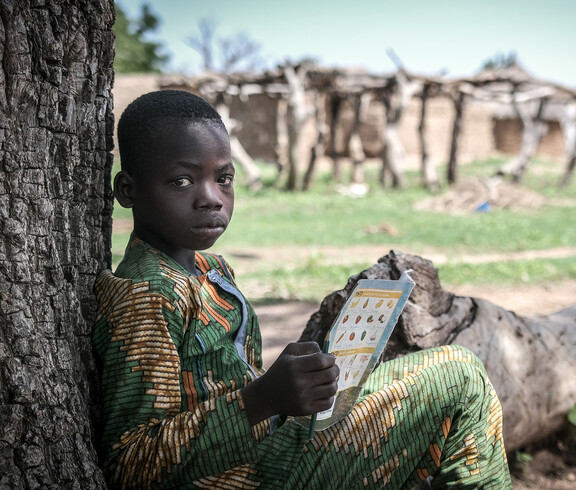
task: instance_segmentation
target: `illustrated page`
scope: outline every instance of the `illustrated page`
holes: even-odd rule
[[[398,280],[368,279],[360,280],[345,304],[327,336],[323,350],[334,354],[340,370],[338,389],[333,407],[329,410],[317,414],[313,417],[301,417],[294,419],[303,426],[306,422],[311,425],[311,430],[323,430],[348,414],[354,405],[365,383],[381,355],[413,288],[414,283],[407,270]]]

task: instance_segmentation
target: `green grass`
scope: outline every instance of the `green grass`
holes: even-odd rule
[[[240,196],[237,201],[234,219],[226,235],[220,240],[220,245],[231,246],[318,245],[348,246],[362,244],[377,244],[382,241],[382,234],[368,234],[370,228],[377,225],[389,225],[397,230],[398,236],[386,236],[386,242],[399,246],[429,246],[451,250],[464,250],[475,253],[493,251],[514,251],[528,249],[540,249],[575,244],[576,227],[568,228],[567,223],[574,222],[574,209],[548,206],[540,209],[515,212],[500,210],[463,216],[455,216],[426,212],[415,212],[412,208],[413,203],[424,196],[420,191],[412,189],[387,193],[378,189],[361,199],[352,199],[340,195],[268,192],[248,197]]]
[[[242,175],[239,171],[234,217],[227,233],[218,241],[217,248],[226,251],[262,247],[341,247],[344,254],[347,247],[362,245],[382,246],[383,254],[393,248],[423,255],[435,251],[452,259],[438,266],[443,284],[496,284],[515,285],[576,278],[576,258],[520,260],[480,264],[456,262],[462,255],[527,251],[576,246],[576,215],[574,206],[548,205],[537,209],[497,210],[460,216],[413,210],[413,204],[431,195],[420,187],[418,172],[408,172],[406,189],[399,190],[383,189],[376,181],[376,168],[366,172],[371,191],[363,198],[350,198],[335,192],[335,183],[326,172],[319,176],[309,192],[285,192],[272,184],[274,176],[271,167],[263,167],[264,188],[259,192],[251,192],[242,187]],[[274,266],[256,267],[238,277],[238,281],[256,281],[267,286],[263,297],[290,297],[317,301],[330,291],[343,287],[348,277],[373,263],[375,257],[359,258],[345,265],[334,265],[325,262],[320,254],[297,266],[279,263]],[[521,186],[556,199],[576,199],[576,182],[561,191],[556,186],[563,168],[556,163],[538,160],[531,164]],[[474,176],[486,177],[492,175],[503,160],[493,159],[460,166],[459,176],[461,180]],[[114,261],[119,260],[129,233],[113,236]],[[395,230],[396,234],[370,233],[370,229],[383,224]],[[130,212],[115,206],[114,218],[130,218]]]
[[[267,300],[278,298],[290,298],[318,302],[331,292],[344,287],[349,277],[371,266],[373,261],[357,261],[350,265],[326,264],[311,260],[298,266],[284,267],[279,263],[277,267],[267,268],[256,268],[243,274],[238,278],[241,283],[252,284],[257,283],[258,287],[251,288],[246,292],[252,299]],[[479,264],[459,263],[449,263],[437,265],[442,285],[448,289],[463,285],[484,286],[497,285],[510,287],[566,280],[576,280],[576,261],[573,257],[560,259],[519,260]],[[252,289],[258,291],[257,295],[252,294]]]
[[[495,284],[507,286],[517,286],[523,284],[531,284],[544,283],[569,279],[576,280],[576,260],[573,256],[569,258],[555,259],[518,260],[503,262],[496,262],[481,264],[465,264],[449,263],[438,267],[443,282],[453,285],[469,284],[478,286]]]

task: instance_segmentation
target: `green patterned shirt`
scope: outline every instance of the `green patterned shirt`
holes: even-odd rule
[[[98,278],[95,289],[100,311],[94,329],[94,343],[103,365],[103,397],[104,429],[102,446],[105,457],[104,468],[108,481],[120,486],[147,486],[152,482],[164,481],[168,476],[176,481],[192,480],[220,473],[256,459],[256,443],[269,432],[269,420],[251,429],[239,391],[261,371],[261,339],[256,316],[248,303],[229,291],[236,291],[230,269],[220,257],[206,253],[196,253],[196,262],[201,274],[195,278],[171,258],[132,235],[124,260],[114,274],[105,270]]]

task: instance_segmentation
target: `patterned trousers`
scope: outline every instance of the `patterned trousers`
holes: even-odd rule
[[[345,489],[366,488],[409,489],[431,476],[433,488],[483,489],[505,489],[512,488],[502,436],[502,409],[496,393],[489,380],[483,365],[473,353],[459,346],[445,346],[419,352],[381,364],[370,377],[360,401],[346,418],[326,430],[319,432],[307,443],[288,481],[284,481],[283,488]]]

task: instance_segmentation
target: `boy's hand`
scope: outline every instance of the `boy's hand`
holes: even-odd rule
[[[339,369],[332,354],[322,353],[317,343],[313,342],[290,343],[267,372],[260,378],[243,388],[242,393],[250,422],[254,425],[264,419],[276,414],[291,415],[308,415],[329,409],[332,405],[334,396],[337,390]]]

